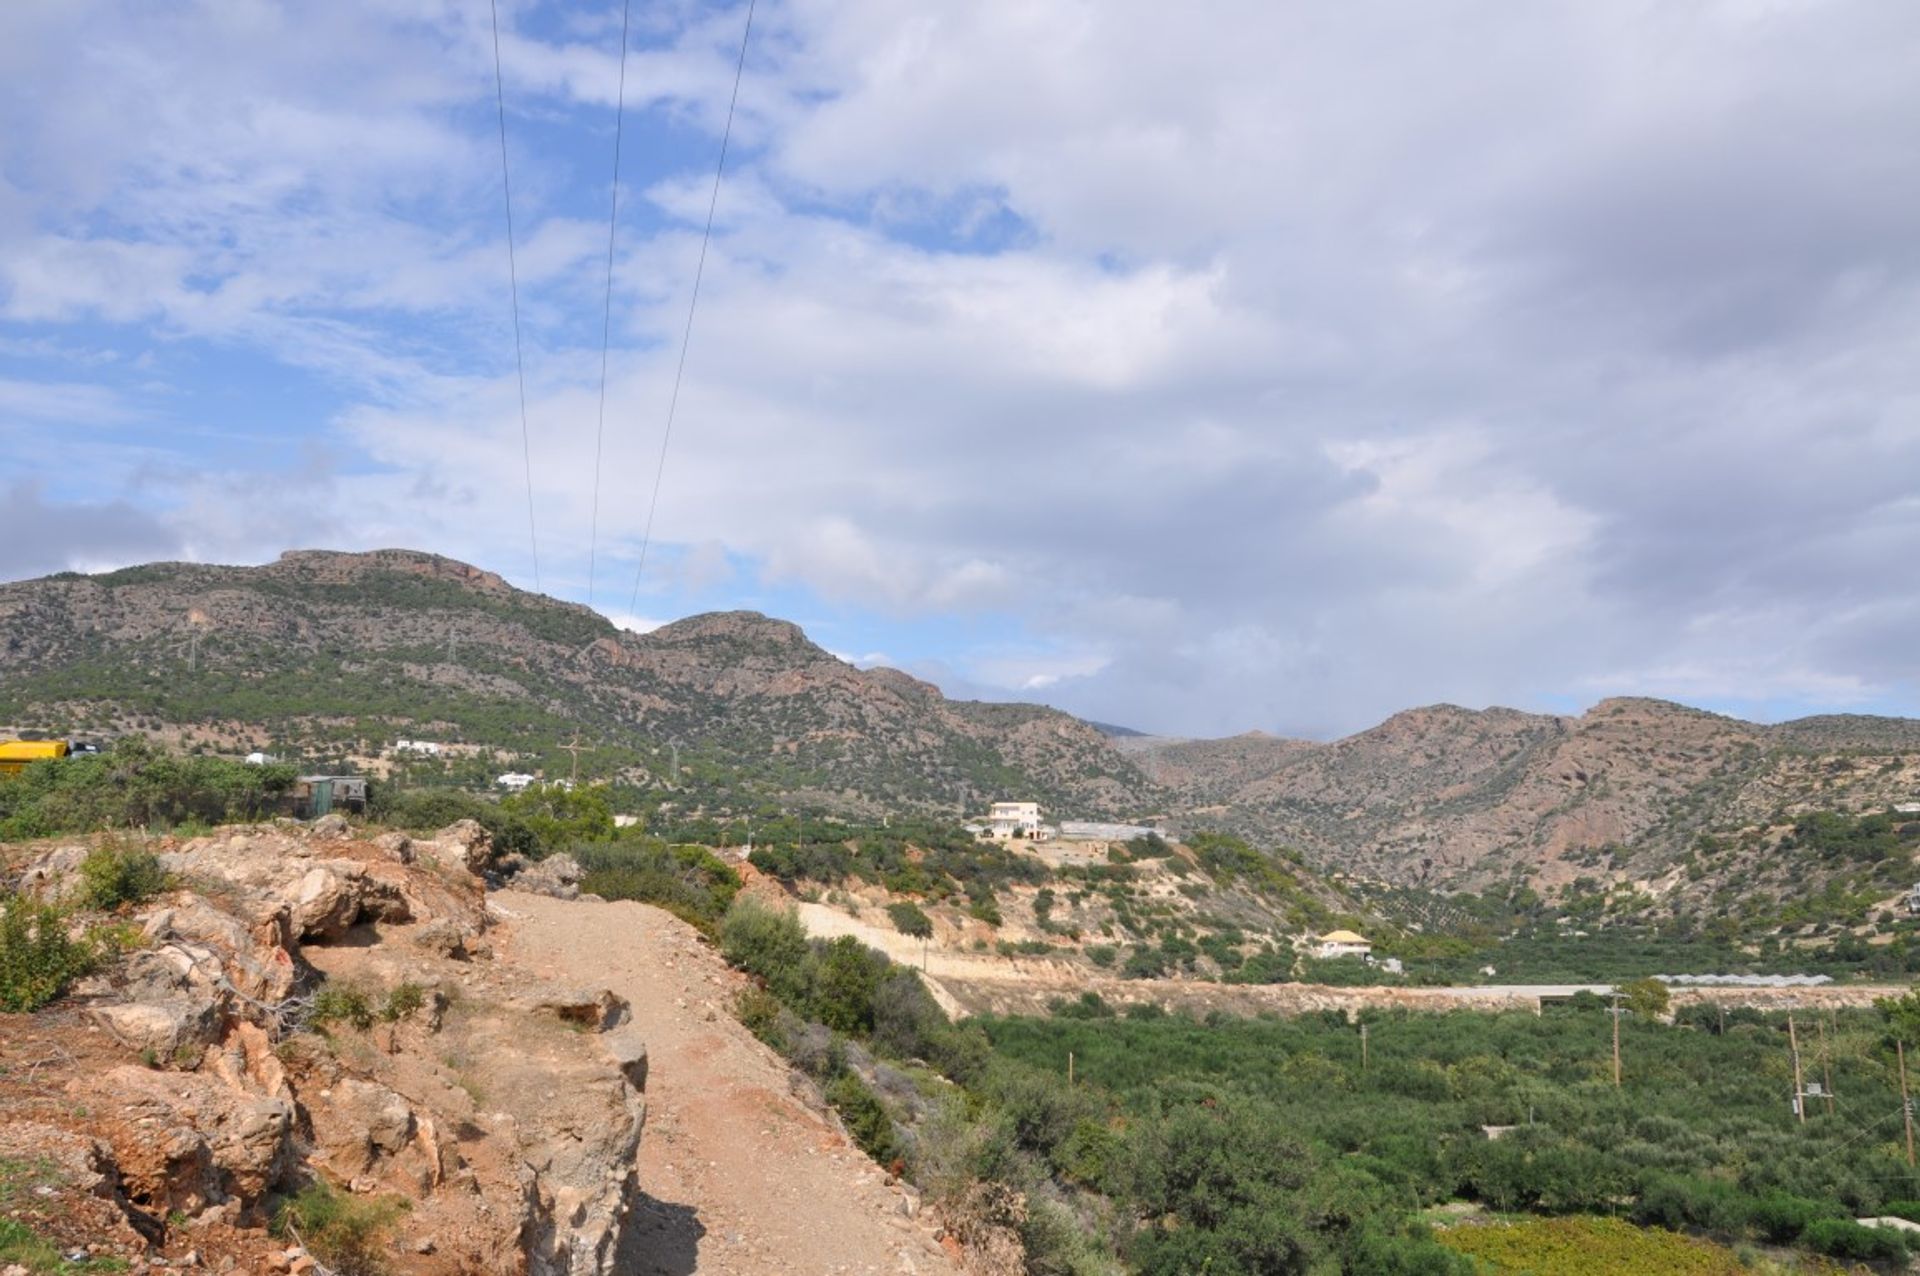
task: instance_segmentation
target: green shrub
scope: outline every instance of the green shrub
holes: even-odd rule
[[[391,1226],[407,1206],[398,1198],[361,1198],[339,1192],[324,1181],[316,1181],[295,1195],[280,1201],[273,1212],[272,1231],[277,1238],[298,1240],[313,1256],[340,1276],[385,1276],[390,1270],[386,1239]]]
[[[914,938],[929,939],[933,933],[932,919],[917,905],[911,902],[898,902],[888,906],[888,914],[896,929],[901,933]]]
[[[1849,1219],[1837,1218],[1823,1218],[1811,1222],[1801,1234],[1800,1243],[1822,1254],[1841,1259],[1873,1261],[1890,1261],[1904,1258],[1908,1247],[1900,1234],[1892,1230],[1868,1227]]]
[[[857,1075],[844,1071],[827,1086],[826,1098],[839,1114],[855,1142],[877,1163],[887,1165],[900,1156],[900,1148],[891,1118],[880,1100]]]
[[[0,911],[0,1012],[21,1013],[33,1011],[61,996],[72,983],[95,967],[98,959],[96,946],[89,940],[74,940],[68,936],[65,915],[58,909],[17,895],[8,897]]]
[[[580,889],[609,900],[632,900],[660,906],[708,935],[714,934],[742,884],[737,871],[701,846],[670,846],[650,839],[641,841],[575,845],[570,852],[585,871]]]
[[[1765,1240],[1779,1245],[1796,1241],[1815,1221],[1837,1216],[1832,1205],[1800,1197],[1777,1192],[1768,1194],[1753,1201],[1749,1211],[1749,1222]],[[1888,1206],[1886,1212],[1894,1212],[1893,1206]]]
[[[374,1002],[365,989],[353,984],[330,984],[320,988],[315,994],[309,1021],[313,1026],[322,1028],[330,1024],[338,1023],[362,1031],[370,1028],[375,1019]]]
[[[390,1023],[409,1018],[425,1006],[425,989],[419,984],[409,981],[404,981],[388,992],[383,1000],[379,1014],[380,1019]]]
[[[811,952],[804,927],[792,909],[776,911],[749,897],[735,899],[720,925],[721,952],[731,964],[762,979],[773,994],[792,1007],[803,1003],[807,994]]]
[[[81,863],[79,871],[84,886],[82,898],[87,906],[108,911],[123,905],[137,905],[157,895],[167,887],[168,877],[157,855],[140,847],[131,847],[108,841],[94,848]]]

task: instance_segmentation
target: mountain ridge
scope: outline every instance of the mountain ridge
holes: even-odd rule
[[[828,653],[791,622],[745,610],[688,616],[638,635],[581,605],[523,592],[496,574],[440,555],[393,548],[360,554],[298,549],[257,568],[155,563],[89,577],[72,573],[0,586],[0,714],[21,727],[166,730],[201,748],[284,747],[317,757],[365,755],[397,737],[440,734],[484,752],[462,777],[483,784],[496,761],[562,773],[577,739],[586,774],[620,778],[678,804],[743,810],[774,801],[866,817],[896,810],[975,815],[996,797],[1039,799],[1057,818],[1133,819],[1160,813],[1178,830],[1218,829],[1297,849],[1320,868],[1398,882],[1477,887],[1512,878],[1558,890],[1585,874],[1608,847],[1633,852],[1637,874],[1678,862],[1696,838],[1779,824],[1806,809],[1862,810],[1920,797],[1920,721],[1859,715],[1820,715],[1767,726],[1647,696],[1605,698],[1578,716],[1439,703],[1408,709],[1337,741],[1296,740],[1255,731],[1211,741],[1124,734],[1041,705],[948,699],[936,685],[891,668],[860,669]]]

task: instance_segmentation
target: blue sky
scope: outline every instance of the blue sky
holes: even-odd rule
[[[621,11],[614,4],[500,3],[542,588],[592,603],[627,624],[738,606],[791,618],[843,656],[903,666],[961,694],[1041,698],[1095,718],[1175,733],[1341,733],[1437,700],[1573,711],[1609,694],[1654,694],[1756,716],[1918,709],[1920,502],[1920,153],[1920,10],[1802,1],[1308,6],[1223,0],[1209,20],[1144,0],[914,6],[871,0],[767,0],[759,5],[646,576],[631,588],[745,8],[690,2],[636,5],[628,55],[600,525],[590,515]],[[10,522],[0,578],[169,557],[258,563],[290,548],[410,546],[456,555],[534,585],[513,362],[488,6],[469,0],[19,2],[0,11],[0,486]]]

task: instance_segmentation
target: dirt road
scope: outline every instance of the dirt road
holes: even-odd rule
[[[564,983],[606,987],[629,1001],[649,1048],[648,1117],[640,1158],[644,1214],[618,1267],[623,1276],[910,1273],[950,1275],[960,1270],[933,1237],[933,1220],[903,1214],[904,1189],[886,1186],[884,1173],[841,1136],[830,1120],[794,1096],[788,1066],[741,1027],[727,1010],[741,979],[684,924],[660,910],[634,903],[573,902],[503,891],[489,901],[502,926],[498,944],[504,957]]]

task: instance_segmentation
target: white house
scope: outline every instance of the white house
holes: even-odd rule
[[[421,740],[402,740],[397,740],[392,750],[396,753],[408,753],[436,757],[441,755],[443,746],[436,742]]]
[[[1041,828],[1040,806],[1034,802],[994,802],[990,810],[988,824],[993,836],[997,838],[1030,837]]]
[[[1362,936],[1349,930],[1337,930],[1321,936],[1316,943],[1313,956],[1320,959],[1331,959],[1355,956],[1366,958],[1371,956],[1371,943]]]
[[[510,792],[515,793],[523,792],[535,782],[536,777],[526,773],[507,773],[498,777],[496,781],[497,786]]]

